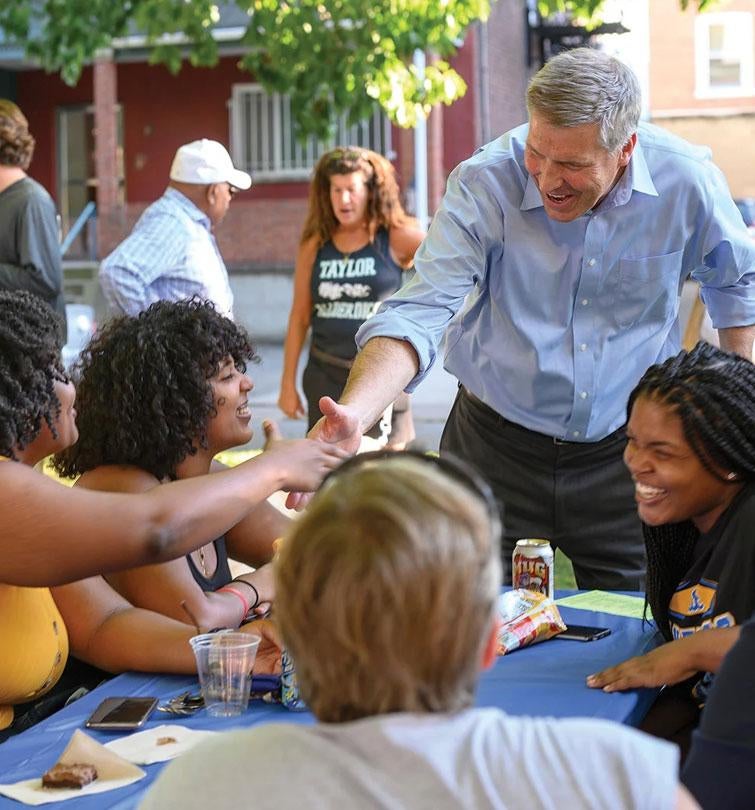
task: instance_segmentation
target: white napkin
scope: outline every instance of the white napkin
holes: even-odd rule
[[[193,730],[180,725],[170,725],[166,724],[144,730],[106,743],[105,747],[132,763],[140,765],[145,765],[170,760],[186,752],[202,741],[218,733],[213,731]]]
[[[41,776],[11,784],[0,784],[0,793],[28,805],[38,805],[70,799],[108,791],[128,785],[140,780],[146,775],[144,771],[111,751],[81,731],[76,729],[65,749],[55,764],[66,764],[85,763],[94,765],[97,769],[98,778],[82,788],[42,788]]]

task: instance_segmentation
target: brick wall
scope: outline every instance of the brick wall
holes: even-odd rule
[[[689,3],[687,10],[682,11],[678,0],[653,0],[649,3],[650,17],[650,83],[649,98],[651,114],[679,110],[706,109],[754,111],[755,107],[755,97],[700,99],[695,97],[695,27],[696,7],[694,3]],[[744,11],[752,13],[755,21],[755,0],[729,0],[712,8],[710,12],[729,12]]]
[[[733,197],[755,197],[755,162],[752,158],[750,145],[755,143],[755,114],[712,117],[695,116],[660,119],[652,122],[692,142],[709,146],[713,153],[713,160],[725,175]]]
[[[525,91],[531,72],[526,60],[526,24],[523,2],[496,2],[493,6],[487,26],[487,67],[489,94],[488,100],[489,114],[489,139],[493,139],[502,133],[526,121]]]
[[[306,212],[306,199],[254,200],[254,186],[244,199],[234,200],[225,218],[217,230],[216,235],[221,253],[228,267],[240,270],[276,270],[293,268],[301,230]],[[126,208],[110,219],[105,229],[100,234],[100,255],[104,256],[128,234],[148,203],[129,203]]]

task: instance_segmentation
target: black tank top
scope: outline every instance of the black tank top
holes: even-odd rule
[[[217,560],[216,569],[211,577],[206,577],[203,572],[198,569],[190,555],[185,555],[193,577],[202,590],[206,592],[213,592],[230,583],[232,578],[228,561],[228,557],[224,535],[213,543],[215,549]]]
[[[352,359],[356,353],[355,335],[361,324],[376,312],[381,302],[398,290],[402,283],[402,268],[391,258],[388,231],[380,227],[373,242],[346,256],[329,241],[322,246],[317,253],[311,275],[312,315],[311,321],[313,345],[324,352],[345,359]]]

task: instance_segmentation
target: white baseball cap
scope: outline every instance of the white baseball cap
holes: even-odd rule
[[[170,171],[170,179],[181,182],[207,185],[215,183],[227,182],[238,189],[245,190],[251,186],[252,178],[248,173],[235,169],[228,152],[222,144],[214,140],[202,139],[181,146],[176,152]]]

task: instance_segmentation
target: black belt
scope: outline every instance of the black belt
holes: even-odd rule
[[[508,420],[488,405],[464,386],[460,384],[460,390],[467,399],[477,407],[498,419],[502,423],[518,430],[550,441],[556,445],[564,445],[583,446],[611,441],[624,432],[624,425],[615,431],[603,438],[593,442],[577,442],[537,432],[515,422]]]
[[[323,363],[341,368],[351,369],[355,359],[348,359],[339,357],[325,352],[313,345],[310,345],[310,355],[319,361]]]

